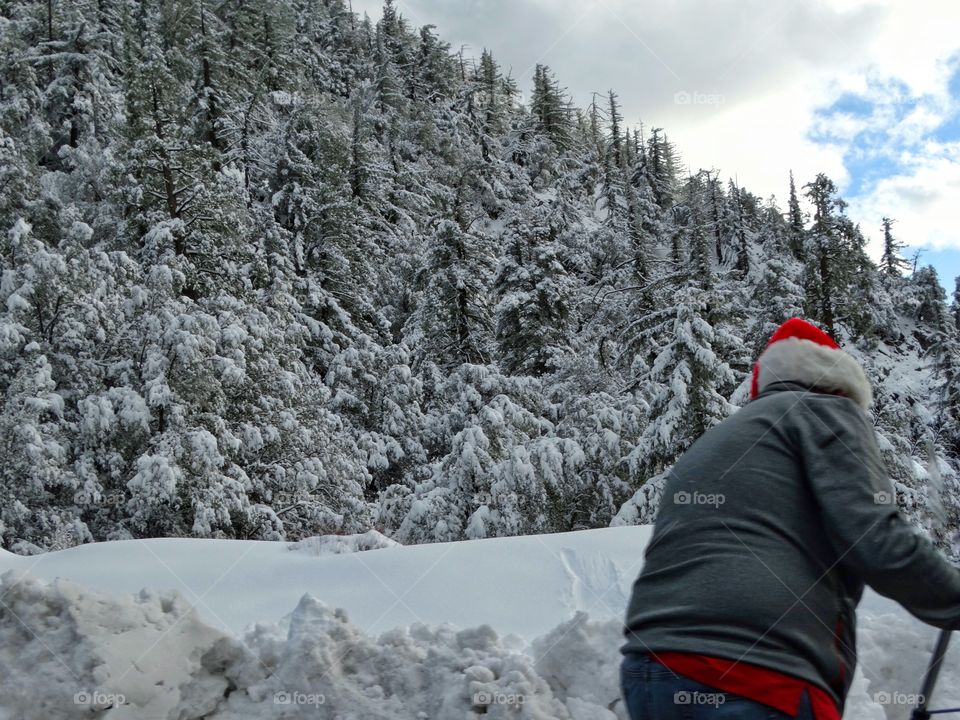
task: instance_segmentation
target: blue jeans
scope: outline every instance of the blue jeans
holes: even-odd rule
[[[724,692],[677,674],[645,654],[629,653],[624,656],[620,670],[621,691],[631,720],[815,720],[807,692],[803,696],[798,714],[795,718],[774,708],[733,693]]]

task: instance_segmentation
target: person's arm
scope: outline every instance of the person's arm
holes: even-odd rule
[[[876,444],[873,427],[858,406],[849,398],[813,393],[799,402],[802,455],[806,474],[820,507],[829,539],[841,563],[879,593],[900,603],[911,613],[923,621],[942,628],[960,629],[960,571],[943,557],[930,540],[916,533],[897,510],[892,485]]]

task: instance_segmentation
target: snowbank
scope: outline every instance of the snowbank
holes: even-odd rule
[[[294,608],[306,592],[332,606],[347,609],[352,620],[372,634],[415,623],[450,623],[462,629],[487,624],[504,634],[514,633],[529,641],[545,633],[580,610],[594,618],[619,618],[640,565],[649,527],[622,527],[560,534],[393,547],[363,552],[322,554],[289,550],[289,543],[276,542],[177,539],[132,540],[89,544],[37,556],[23,557],[0,551],[0,572],[13,568],[45,579],[66,578],[101,592],[138,593],[143,587],[177,590],[196,606],[202,619],[238,637],[253,623],[278,620]]]
[[[391,718],[437,719],[474,717],[579,720],[624,720],[617,684],[620,619],[650,528],[626,527],[567,534],[341,552],[370,545],[360,541],[317,541],[314,545],[334,553],[291,552],[285,543],[171,540],[95,544],[27,559],[0,552],[0,675],[0,717],[19,720],[91,717],[117,718],[337,718],[341,720]],[[910,694],[916,692],[936,633],[880,597],[869,593],[861,607],[859,633],[861,663],[845,717],[866,720],[907,717]],[[935,705],[960,704],[960,651],[951,649]]]

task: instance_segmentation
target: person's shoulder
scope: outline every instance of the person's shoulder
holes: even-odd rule
[[[862,429],[871,425],[867,415],[857,402],[848,396],[825,392],[812,391],[803,393],[797,393],[796,405],[798,417],[804,417],[815,420],[817,424],[825,424],[831,427],[838,426],[850,429],[855,428]]]
[[[754,413],[793,417],[808,415],[820,417],[834,416],[864,422],[867,418],[866,414],[854,400],[848,396],[797,386],[783,389],[763,395],[748,403],[742,410],[749,410],[750,414]]]
[[[853,399],[846,395],[812,389],[806,391],[793,393],[796,397],[798,401],[810,407],[816,407],[831,411],[850,413],[855,413],[863,415],[859,405]]]

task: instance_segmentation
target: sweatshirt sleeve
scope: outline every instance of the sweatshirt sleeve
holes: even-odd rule
[[[929,540],[916,532],[898,512],[891,482],[877,447],[873,428],[860,408],[849,398],[813,393],[800,401],[802,434],[801,451],[806,475],[820,507],[828,536],[840,563],[879,593],[898,602],[919,619],[940,628],[960,629],[960,570],[949,563]]]

